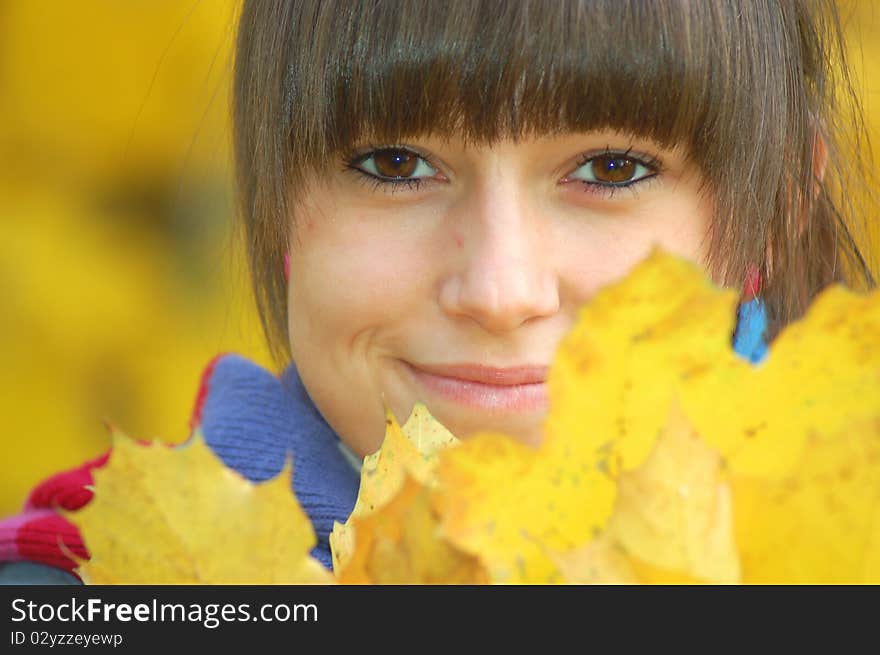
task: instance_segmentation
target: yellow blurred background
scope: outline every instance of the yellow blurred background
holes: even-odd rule
[[[104,452],[110,443],[105,420],[136,437],[181,441],[188,436],[188,421],[203,366],[219,351],[237,351],[269,367],[270,363],[248,294],[243,264],[233,245],[228,107],[237,2],[226,0],[88,0],[84,2],[14,0],[0,3],[0,271],[4,283],[0,304],[0,516],[17,511],[30,488],[43,477]]]
[[[0,517],[17,511],[31,487],[46,476],[104,452],[109,447],[108,421],[132,436],[178,442],[188,437],[187,424],[203,366],[218,352],[236,351],[271,367],[249,294],[243,261],[233,243],[228,105],[236,0],[89,0],[74,3],[51,0],[8,0],[0,5],[0,275],[3,281],[0,314]],[[846,3],[853,51],[873,132],[875,154],[880,140],[880,18],[872,0]]]

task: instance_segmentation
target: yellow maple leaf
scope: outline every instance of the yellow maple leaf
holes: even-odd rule
[[[113,453],[105,466],[94,471],[94,498],[81,511],[66,513],[66,517],[79,528],[91,557],[78,568],[85,582],[99,584],[301,584],[333,582],[332,574],[308,553],[316,545],[315,531],[291,491],[289,464],[279,476],[256,485],[224,465],[196,432],[188,443],[172,449],[163,444],[140,445],[121,434],[113,433]]]
[[[458,549],[443,537],[437,515],[430,503],[430,489],[407,475],[401,487],[391,501],[372,513],[351,519],[357,540],[353,551],[337,574],[339,582],[345,584],[485,584],[490,578],[477,558]]]
[[[701,582],[734,583],[740,580],[739,559],[733,533],[733,511],[730,485],[724,476],[721,458],[717,452],[702,441],[685,419],[677,403],[673,402],[667,420],[646,461],[637,469],[620,474],[614,511],[603,533],[592,541],[570,552],[554,556],[566,582],[585,583],[639,582],[646,583],[686,583]]]
[[[676,387],[691,385],[721,362],[740,362],[731,349],[737,299],[735,291],[717,289],[694,264],[656,249],[624,279],[603,289],[581,310],[577,323],[563,340],[555,356],[548,377],[550,410],[545,426],[545,446],[550,450],[567,452],[566,456],[591,461],[598,460],[612,472],[637,468],[648,455],[667,415]]]
[[[617,506],[601,542],[583,545],[580,552],[558,562],[564,570],[584,578],[652,582],[736,581],[751,582],[870,582],[880,577],[880,418],[880,293],[861,295],[834,286],[820,295],[804,318],[781,331],[764,362],[754,367],[725,350],[693,371],[681,357],[691,343],[649,326],[656,347],[668,350],[669,371],[651,368],[623,383],[621,376],[606,378],[605,396],[655,389],[660,397],[677,396],[693,436],[691,449],[668,450],[668,466],[654,468],[670,432],[662,434],[645,468],[619,476]],[[684,506],[670,494],[683,472],[696,473],[688,487],[692,499]],[[616,419],[612,402],[610,416],[583,412],[583,432]],[[688,525],[701,528],[687,539],[668,510],[678,504],[678,517],[688,516]],[[634,320],[629,308],[621,306],[616,315],[622,330]],[[613,333],[591,346],[600,352],[615,339]],[[624,499],[634,491],[638,502],[626,510]],[[643,445],[656,440],[649,431],[638,438]],[[653,275],[665,273],[656,257]],[[729,548],[730,534],[735,535],[735,553]],[[580,396],[590,391],[581,386]]]
[[[641,580],[632,565],[631,559],[611,537],[604,533],[594,539],[565,553],[549,553],[550,557],[558,568],[563,584],[639,584]]]
[[[880,583],[880,410],[875,402],[865,399],[866,404],[873,405],[875,413],[873,419],[848,425],[843,432],[827,435],[811,433],[800,453],[800,459],[786,476],[769,478],[739,475],[732,478],[735,506],[735,527],[738,549],[742,559],[743,582],[769,584],[807,583],[816,584]]]
[[[422,484],[433,485],[436,480],[435,470],[437,454],[439,450],[456,442],[455,437],[431,415],[423,404],[419,403],[413,409],[402,429],[390,409],[386,409],[386,433],[379,450],[364,459],[361,471],[361,481],[355,506],[345,525],[335,522],[330,537],[333,566],[337,574],[344,566],[353,551],[355,538],[352,520],[370,514],[389,502],[401,489],[406,476],[410,476]]]
[[[565,551],[587,541],[604,524],[613,502],[614,482],[592,461],[562,458],[524,445],[505,435],[485,433],[472,436],[458,446],[441,453],[438,473],[440,482],[434,494],[434,503],[442,517],[444,534],[459,547],[480,557],[496,583],[553,583],[562,581],[556,566],[547,551]]]
[[[802,457],[810,434],[833,435],[877,415],[880,397],[880,297],[878,293],[859,295],[839,287],[831,287],[818,296],[804,318],[786,327],[774,341],[768,359],[757,368],[728,357],[719,360],[700,380],[683,391],[682,402],[686,413],[700,434],[724,455],[733,471],[757,476],[786,477]]]
[[[687,421],[674,401],[667,421],[648,458],[638,470],[621,474],[616,509],[608,524],[608,532],[632,557],[653,567],[683,573],[691,578],[722,583],[738,582],[740,574],[738,557],[733,535],[733,518],[731,490],[723,474],[721,456],[703,441]]]

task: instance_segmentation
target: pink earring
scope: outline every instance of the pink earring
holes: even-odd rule
[[[750,265],[747,270],[746,277],[743,289],[743,299],[747,301],[751,300],[759,295],[761,291],[762,281],[761,273],[757,266],[753,265]]]
[[[286,281],[289,281],[290,273],[290,257],[289,252],[284,252],[284,277]]]

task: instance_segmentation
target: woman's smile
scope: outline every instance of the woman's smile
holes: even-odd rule
[[[449,365],[427,364],[404,363],[427,398],[438,398],[491,414],[542,412],[546,411],[548,404],[546,381],[548,366],[530,365],[502,368],[493,367],[477,364],[455,364]]]

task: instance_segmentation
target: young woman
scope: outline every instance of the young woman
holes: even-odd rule
[[[290,450],[296,462],[294,488],[319,533],[318,557],[328,564],[331,522],[345,520],[357,497],[357,460],[378,448],[383,437],[385,404],[403,421],[418,400],[460,438],[479,429],[498,430],[537,445],[547,407],[545,376],[556,346],[574,322],[578,309],[602,286],[623,276],[656,245],[696,262],[719,284],[749,290],[734,348],[757,361],[767,339],[802,313],[814,295],[832,281],[865,288],[874,282],[857,240],[853,195],[865,182],[857,158],[864,132],[849,77],[835,4],[818,0],[733,1],[435,2],[346,2],[245,2],[239,26],[234,105],[236,159],[244,239],[266,335],[285,371],[280,379],[236,357],[219,358],[207,370],[193,420],[225,463],[257,481],[277,474]],[[54,521],[51,502],[36,503],[28,506]],[[62,566],[70,560],[23,557]]]

